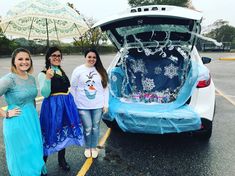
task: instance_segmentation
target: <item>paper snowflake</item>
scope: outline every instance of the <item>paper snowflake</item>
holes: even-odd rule
[[[150,91],[155,87],[154,80],[152,79],[146,78],[146,79],[142,81],[143,90]]]
[[[145,70],[145,66],[144,63],[142,59],[137,59],[139,60],[134,61],[136,60],[132,60],[133,64],[132,63],[131,67],[134,73],[140,72],[144,73],[146,69]]]
[[[170,78],[171,79],[179,74],[177,74],[178,68],[172,64],[169,65],[164,67],[165,71],[164,75]]]

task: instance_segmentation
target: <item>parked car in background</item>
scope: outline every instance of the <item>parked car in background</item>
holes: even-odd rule
[[[216,52],[220,51],[225,52],[230,52],[232,43],[230,42],[222,42],[222,45],[220,46],[218,46],[214,44],[209,42],[204,42],[206,43],[202,43],[201,46],[201,50],[204,51],[218,51]]]
[[[104,115],[103,119],[107,126],[112,128],[114,124],[118,125],[124,132],[158,134],[192,132],[200,132],[201,137],[205,139],[210,139],[212,132],[212,125],[215,107],[215,87],[210,75],[209,71],[204,64],[210,62],[211,58],[201,58],[195,46],[198,34],[200,34],[201,26],[202,14],[196,11],[190,9],[179,7],[163,5],[152,5],[132,8],[125,12],[97,22],[93,27],[100,27],[102,31],[106,31],[106,34],[119,51],[108,69],[110,88],[109,112]]]

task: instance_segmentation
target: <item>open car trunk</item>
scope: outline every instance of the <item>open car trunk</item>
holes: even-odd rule
[[[109,112],[103,118],[112,121],[116,121],[123,131],[151,133],[165,133],[189,131],[200,129],[201,123],[200,117],[195,111],[185,104],[192,94],[196,86],[198,78],[198,64],[190,57],[192,52],[197,38],[197,34],[201,31],[200,23],[202,17],[200,13],[184,8],[169,6],[146,6],[148,7],[132,8],[128,14],[122,14],[97,23],[93,26],[100,26],[103,31],[106,31],[107,35],[119,51],[119,55],[118,62],[113,65],[109,70],[110,82],[110,87]]]
[[[190,107],[186,103],[191,96],[196,87],[199,75],[198,64],[190,58],[192,56],[178,45],[173,47],[167,47],[161,52],[150,55],[146,55],[144,51],[140,51],[139,48],[134,48],[126,50],[125,54],[121,55],[117,64],[109,70],[110,82],[109,87],[110,91],[109,108],[109,113],[102,119],[108,119],[111,121],[116,121],[120,128],[124,131],[156,134],[175,133],[197,130],[201,128],[201,120],[198,114]]]
[[[93,26],[101,26],[102,31],[106,31],[107,35],[120,52],[120,57],[118,68],[119,72],[123,75],[120,84],[115,87],[112,84],[111,91],[116,92],[116,96],[127,101],[133,101],[149,103],[169,103],[175,100],[187,77],[191,66],[190,54],[195,44],[197,38],[195,34],[200,33],[201,28],[200,24],[202,17],[200,13],[186,8],[167,6],[144,6],[130,9],[130,13],[118,15],[99,22]],[[116,72],[115,69],[111,72]],[[119,91],[113,90],[118,89]]]

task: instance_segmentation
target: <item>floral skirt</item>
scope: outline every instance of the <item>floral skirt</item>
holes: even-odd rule
[[[84,145],[84,141],[83,130],[81,120],[78,114],[76,106],[73,98],[70,92],[68,95],[62,94],[54,95],[44,99],[42,104],[40,116],[40,120],[43,140],[44,156],[47,156],[51,154],[59,151],[69,146],[74,145],[80,146]]]

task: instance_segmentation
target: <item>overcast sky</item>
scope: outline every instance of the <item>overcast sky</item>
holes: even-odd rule
[[[93,17],[94,19],[98,20],[111,15],[122,11],[129,7],[127,2],[129,1],[125,0],[63,0],[65,3],[69,2],[74,4],[76,9],[77,9],[86,17]],[[229,21],[229,25],[235,26],[235,16],[233,11],[235,7],[235,0],[192,0],[194,7],[202,12],[204,17],[203,25],[207,25],[211,24],[218,19],[223,19]],[[21,1],[23,0],[0,0],[0,16],[4,16],[9,9],[16,3]],[[50,2],[50,0],[47,1]]]

